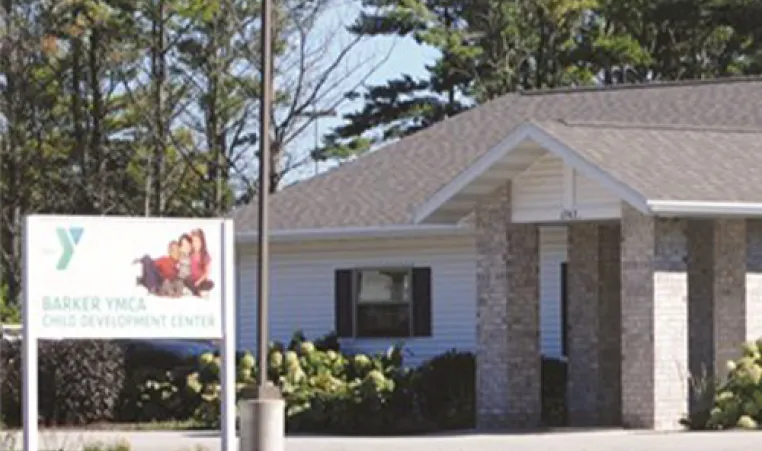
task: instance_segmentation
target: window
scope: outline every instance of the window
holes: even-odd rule
[[[430,268],[366,268],[336,270],[336,327],[339,337],[376,338],[399,338],[431,335],[431,293],[430,284],[431,272]]]
[[[412,335],[412,270],[406,269],[377,269],[373,270],[355,270],[355,335],[362,337],[406,337]]]

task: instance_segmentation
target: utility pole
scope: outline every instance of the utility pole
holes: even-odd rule
[[[258,201],[258,260],[257,295],[258,306],[257,335],[257,353],[258,363],[256,383],[256,394],[253,400],[248,400],[243,403],[241,411],[241,451],[285,451],[285,403],[278,388],[267,381],[269,336],[268,331],[269,309],[269,191],[271,164],[270,122],[273,103],[273,51],[272,47],[273,35],[272,14],[273,0],[262,0],[261,21],[261,50],[262,66],[261,81],[259,174]]]
[[[273,86],[272,23],[272,0],[263,0],[261,16],[261,50],[262,64],[260,114],[259,188],[258,193],[258,283],[257,287],[258,307],[258,334],[257,339],[259,370],[257,376],[258,395],[268,392],[267,387],[268,342],[269,290],[269,211],[270,157],[270,127],[272,104]]]

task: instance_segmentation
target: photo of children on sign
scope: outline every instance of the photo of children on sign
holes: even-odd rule
[[[205,298],[215,286],[214,282],[210,279],[212,260],[208,250],[205,234],[202,229],[197,228],[168,242],[166,255],[155,257],[147,254],[133,261],[142,266],[140,274],[137,278],[136,283],[155,296],[171,298],[190,296]]]

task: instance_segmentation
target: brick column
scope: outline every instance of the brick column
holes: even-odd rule
[[[539,257],[537,225],[510,224],[510,186],[498,190],[477,206],[475,219],[476,227],[477,271],[477,426],[482,429],[538,426],[540,421],[541,406],[540,397],[539,298]]]
[[[604,224],[592,222],[569,224],[568,268],[569,274],[568,309],[569,315],[569,376],[568,385],[569,419],[572,426],[589,426],[619,424],[621,387],[620,378],[621,352],[620,253],[620,228],[618,224]]]
[[[659,219],[645,215],[624,203],[622,211],[621,273],[622,333],[622,421],[626,427],[657,429],[678,429],[679,420],[688,410],[688,389],[687,284],[686,221]]]
[[[621,368],[622,354],[621,339],[622,335],[621,306],[621,259],[621,228],[619,223],[600,225],[599,232],[599,313],[601,319],[600,323],[599,342],[601,386],[599,394],[599,400],[602,416],[600,424],[610,426],[621,425]]]
[[[510,186],[506,186],[493,194],[478,205],[475,212],[475,218],[477,265],[476,271],[477,281],[477,343],[476,356],[477,378],[476,384],[477,396],[477,427],[482,428],[504,427],[508,411],[509,394],[508,389],[508,312],[507,303],[508,293],[506,255],[508,250],[508,223],[510,216]]]
[[[726,372],[725,368],[727,360],[734,360],[741,356],[740,345],[747,340],[746,271],[746,223],[744,219],[722,219],[714,221],[714,259],[713,296],[715,356],[715,371],[718,376],[724,377]]]
[[[714,355],[714,324],[713,297],[714,273],[713,269],[714,255],[714,223],[710,220],[692,220],[688,221],[687,227],[688,239],[689,326],[689,332],[690,404],[689,411],[694,414],[701,412],[706,409],[712,398],[713,394],[705,392],[705,383],[711,383],[715,378]]]
[[[599,306],[600,302],[599,245],[599,224],[594,222],[569,223],[568,232],[568,258],[567,262],[568,280],[567,305],[568,319],[568,388],[567,392],[569,424],[573,426],[593,426],[599,424],[601,415],[599,403],[600,391],[600,357],[599,346],[600,324]]]
[[[508,408],[508,424],[512,427],[538,427],[541,422],[541,365],[540,332],[539,259],[539,227],[533,224],[513,224],[509,231],[509,250],[506,261],[508,269],[508,352],[509,373],[508,382],[510,400]]]
[[[690,329],[689,333],[691,377],[698,383],[704,380],[724,377],[726,361],[739,357],[741,344],[747,340],[747,299],[746,288],[747,246],[746,220],[723,220],[689,220],[689,290],[690,304],[689,309]]]

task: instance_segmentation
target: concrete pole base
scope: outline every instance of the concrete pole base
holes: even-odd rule
[[[259,397],[255,399],[247,399],[240,402],[240,451],[285,451],[285,401],[279,397]]]

